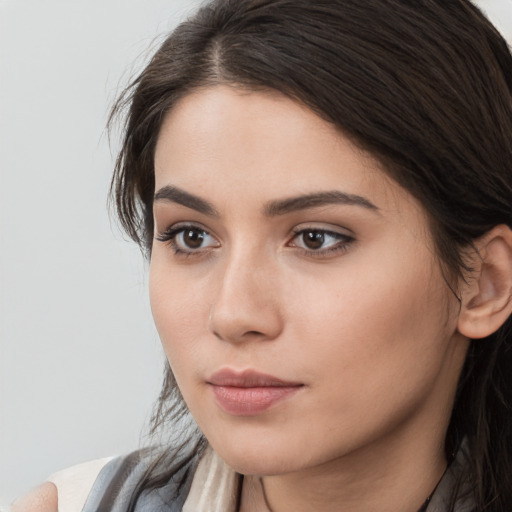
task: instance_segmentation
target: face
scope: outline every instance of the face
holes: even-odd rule
[[[354,146],[338,130],[301,105],[276,93],[253,92],[217,85],[188,95],[166,116],[155,153],[155,233],[150,268],[150,291],[153,314],[167,356],[187,406],[212,446],[226,462],[242,473],[267,475],[291,472],[342,460],[373,447],[421,441],[434,434],[443,436],[463,356],[455,331],[456,314],[451,313],[453,300],[434,257],[426,215],[416,201],[382,172],[378,162]]]

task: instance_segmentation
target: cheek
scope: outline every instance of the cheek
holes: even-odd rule
[[[150,300],[153,317],[165,352],[174,373],[179,382],[180,373],[187,372],[193,372],[193,368],[189,368],[192,361],[199,360],[193,356],[202,350],[200,345],[201,333],[207,324],[210,307],[204,288],[200,280],[188,279],[183,278],[179,272],[172,272],[164,257],[159,254],[153,254],[150,266],[149,283]]]
[[[407,265],[397,259],[384,265],[364,265],[365,272],[346,272],[320,279],[303,282],[291,297],[300,297],[290,306],[293,319],[290,323],[296,354],[307,354],[307,371],[321,372],[323,381],[332,385],[328,400],[338,393],[337,399],[358,408],[365,399],[373,408],[380,403],[375,398],[394,394],[398,398],[403,396],[403,389],[410,391],[424,389],[433,382],[442,365],[449,339],[454,329],[448,320],[447,309],[447,293],[441,277],[427,259],[418,258]]]
[[[429,263],[419,259],[404,262],[395,257],[395,261],[389,261],[384,264],[380,261],[361,261],[353,265],[349,262],[341,271],[328,271],[294,279],[294,288],[288,290],[289,310],[300,333],[304,329],[313,333],[318,330],[320,339],[326,333],[345,341],[351,340],[350,344],[359,350],[366,348],[370,352],[386,338],[390,341],[395,337],[397,342],[402,338],[401,331],[405,335],[414,331],[424,332],[427,337],[430,330],[446,322],[446,292],[439,283],[442,279]]]

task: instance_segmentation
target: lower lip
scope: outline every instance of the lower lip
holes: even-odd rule
[[[245,387],[222,386],[212,385],[212,390],[216,401],[220,408],[231,415],[246,416],[257,415],[267,410],[275,404],[294,395],[302,386],[281,386],[259,387]]]

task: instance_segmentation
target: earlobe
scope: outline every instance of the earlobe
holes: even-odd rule
[[[485,338],[498,330],[512,313],[512,231],[507,225],[500,225],[495,227],[476,241],[477,251],[474,251],[470,265],[474,270],[463,287],[461,308],[458,321],[458,331],[465,336],[472,339]]]

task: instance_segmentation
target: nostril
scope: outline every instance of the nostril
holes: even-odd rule
[[[239,333],[232,332],[228,332],[221,334],[222,330],[219,331],[215,330],[212,332],[216,338],[222,341],[238,341],[240,342],[245,340],[247,341],[251,339],[259,339],[267,337],[263,332],[254,330],[248,330],[244,332],[237,332]]]
[[[213,331],[213,335],[220,340],[223,340],[223,338],[217,331]]]
[[[262,336],[263,334],[262,332],[256,331],[249,331],[245,333],[246,335],[253,336]]]

